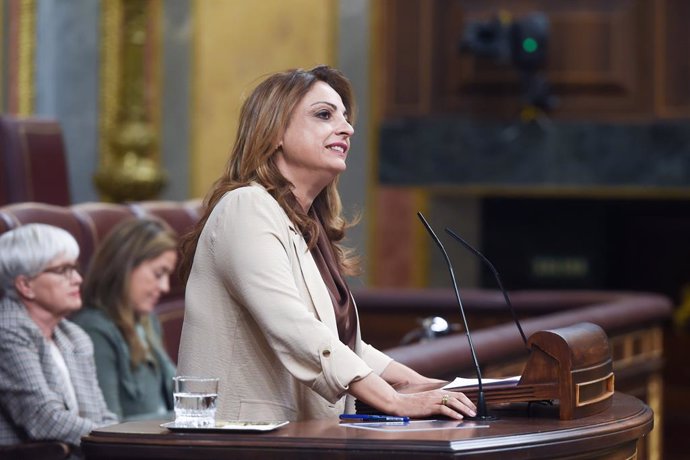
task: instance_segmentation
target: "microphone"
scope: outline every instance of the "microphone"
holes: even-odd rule
[[[527,347],[527,340],[511,302],[507,292],[504,287],[498,272],[494,266],[483,254],[454,232],[448,228],[445,228],[445,231],[459,242],[468,250],[485,263],[491,271],[495,278],[499,287],[503,294],[505,301],[509,308],[514,321],[518,329],[524,343]]]
[[[478,391],[477,412],[476,416],[468,419],[479,420],[492,420],[496,418],[488,414],[482,382],[481,372],[477,357],[473,344],[462,302],[460,296],[459,291],[451,261],[442,243],[420,211],[417,214],[428,232],[436,244],[440,249],[444,257],[448,267],[457,302],[460,308],[465,331],[473,361],[477,377]]]

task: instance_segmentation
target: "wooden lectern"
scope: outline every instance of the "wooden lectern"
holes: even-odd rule
[[[528,338],[530,355],[518,382],[512,381],[508,383],[496,382],[483,385],[486,404],[499,404],[553,400],[559,400],[559,419],[564,420],[576,419],[603,412],[611,406],[614,390],[614,378],[612,360],[607,337],[603,329],[596,324],[585,322],[557,329],[537,331]],[[466,386],[447,391],[462,392],[474,402],[478,401],[478,386]],[[414,392],[432,389],[427,385],[410,385],[397,390],[403,392]],[[372,408],[360,401],[356,401],[357,413],[377,413]]]
[[[608,339],[602,328],[592,323],[579,323],[572,326],[556,329],[539,331],[531,335],[528,340],[530,355],[518,383],[509,385],[484,384],[485,399],[488,404],[556,400],[560,402],[559,415],[560,419],[567,420],[584,417],[604,411],[611,406],[614,390],[614,377]],[[476,402],[478,390],[476,386],[459,390]]]

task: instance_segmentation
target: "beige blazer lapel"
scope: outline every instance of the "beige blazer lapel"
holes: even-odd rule
[[[291,227],[293,247],[297,257],[303,277],[319,319],[337,335],[337,325],[330,295],[313,258],[303,237]]]

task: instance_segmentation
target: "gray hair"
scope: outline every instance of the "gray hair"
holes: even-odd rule
[[[77,259],[79,252],[79,246],[74,237],[67,231],[57,227],[45,224],[27,224],[0,235],[0,287],[8,297],[18,299],[14,284],[15,279],[22,275],[30,277],[38,275],[51,261],[60,256]]]

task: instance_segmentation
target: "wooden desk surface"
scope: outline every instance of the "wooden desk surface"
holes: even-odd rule
[[[637,442],[653,428],[653,414],[650,408],[634,397],[616,393],[611,410],[590,417],[566,421],[559,421],[557,407],[533,406],[528,415],[526,405],[522,404],[494,412],[499,418],[491,423],[442,421],[442,428],[429,431],[414,431],[415,423],[400,431],[379,431],[341,426],[337,420],[294,422],[269,433],[245,433],[171,432],[159,426],[163,421],[128,422],[96,430],[82,440],[82,447],[87,459],[214,459],[273,458],[280,460],[314,458],[362,459],[367,458],[484,458],[488,459],[555,458],[588,458],[625,459],[636,458]]]

